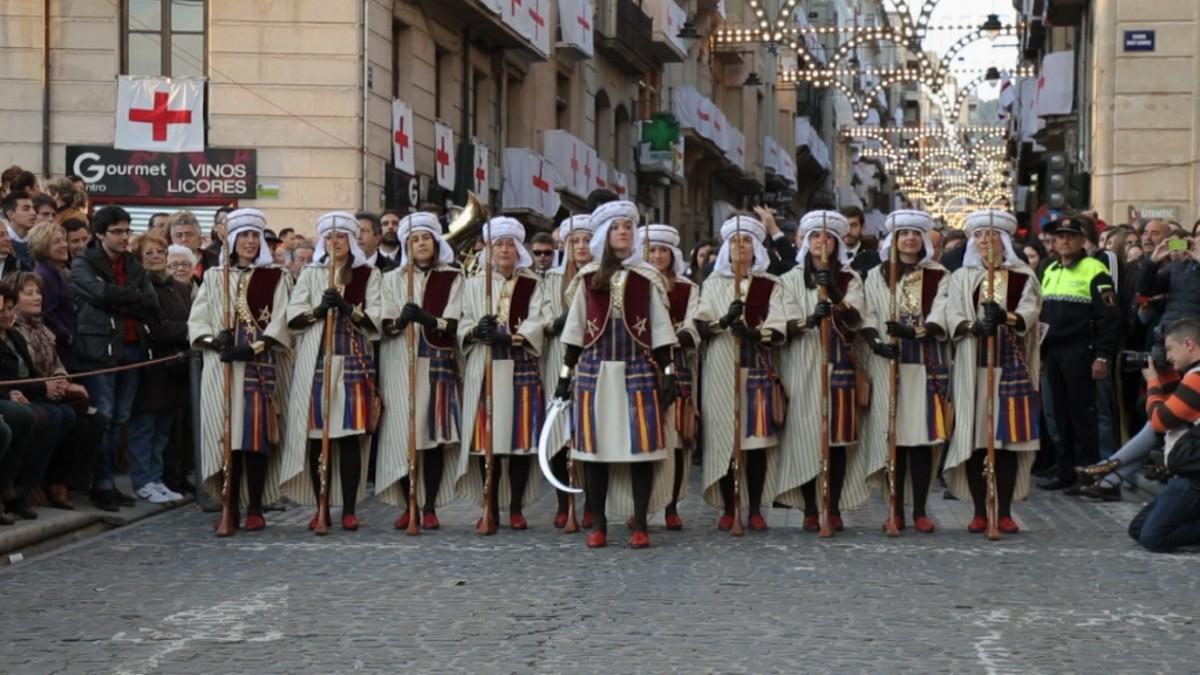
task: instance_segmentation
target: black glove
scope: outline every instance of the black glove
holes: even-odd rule
[[[729,326],[729,330],[735,335],[743,339],[758,339],[760,336],[752,329],[743,322],[739,320],[734,322]]]
[[[671,406],[678,398],[679,391],[676,377],[674,373],[663,375],[659,389],[660,409],[664,410]]]
[[[899,359],[899,348],[891,343],[879,341],[871,341],[870,346],[872,352],[881,357],[887,359]]]
[[[221,361],[227,363],[238,361],[252,361],[255,355],[253,348],[249,345],[243,344],[234,346],[221,350],[220,357]]]
[[[972,325],[971,330],[972,335],[979,337],[990,336],[996,334],[996,324],[992,322],[985,316],[985,317],[977,321]]]
[[[570,399],[573,379],[571,375],[567,375],[566,377],[559,377],[554,394],[554,398],[566,401]]]
[[[489,342],[492,335],[496,333],[497,329],[497,324],[496,317],[492,315],[484,315],[472,330],[472,336],[476,339],[483,342]]]
[[[409,322],[414,322],[422,326],[427,329],[434,329],[437,324],[437,318],[433,315],[425,311],[419,306],[414,303],[409,302],[404,305],[400,317],[400,322],[405,325]]]
[[[403,331],[404,327],[400,322],[389,319],[385,319],[382,324],[381,330],[385,337],[394,338],[400,335]]]
[[[819,286],[825,287],[827,289],[833,288],[837,278],[832,270],[828,269],[821,269],[823,270],[818,270],[813,273],[813,281]]]
[[[484,337],[484,343],[494,347],[510,348],[513,343],[513,336],[507,332],[493,331],[489,335]]]
[[[550,335],[560,335],[564,329],[568,314],[564,312],[551,323],[550,330]]]
[[[721,318],[719,322],[722,328],[728,328],[736,321],[740,321],[744,313],[745,303],[741,300],[734,300],[730,304],[726,314]]]
[[[886,334],[891,337],[896,337],[904,339],[913,340],[917,338],[916,330],[913,326],[907,325],[894,321],[886,321]]]
[[[322,305],[329,309],[336,309],[342,316],[349,317],[353,314],[353,307],[334,289],[330,288],[325,290],[322,296]]]
[[[220,330],[209,345],[215,350],[219,352],[223,351],[231,347],[235,344],[234,332],[230,329]]]
[[[1007,317],[1006,313],[997,302],[989,301],[982,304],[983,315],[986,320],[994,326],[998,326],[1004,324]]]

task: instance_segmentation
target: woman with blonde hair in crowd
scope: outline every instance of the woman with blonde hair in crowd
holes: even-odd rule
[[[77,321],[74,294],[69,281],[69,257],[66,233],[63,227],[54,223],[40,223],[31,230],[28,239],[35,264],[34,272],[42,279],[41,321],[55,338],[57,354],[63,363],[71,364],[71,353]]]

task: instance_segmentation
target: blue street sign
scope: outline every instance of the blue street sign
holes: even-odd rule
[[[1124,33],[1124,51],[1129,52],[1151,52],[1155,51],[1156,38],[1155,31],[1151,30],[1126,30]]]

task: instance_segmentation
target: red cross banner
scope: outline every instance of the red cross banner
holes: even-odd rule
[[[392,106],[392,121],[393,167],[411,175],[415,175],[414,147],[413,136],[413,112],[411,107],[399,100],[394,99]]]
[[[490,189],[489,159],[489,147],[486,145],[477,141],[474,144],[474,164],[472,177],[473,191],[487,202]]]
[[[503,158],[503,173],[502,208],[506,211],[531,211],[552,219],[560,207],[560,196],[556,189],[563,185],[559,175],[547,160],[527,148],[505,148]]]
[[[531,32],[528,37],[535,48],[544,55],[549,55],[552,34],[556,31],[551,23],[551,12],[549,0],[525,0],[529,17],[528,26]]]
[[[561,38],[560,43],[575,47],[590,58],[594,53],[593,9],[592,3],[588,0],[558,0],[558,10]]]
[[[434,158],[434,166],[436,182],[441,187],[447,190],[455,190],[455,144],[453,129],[435,121]]]
[[[565,130],[544,130],[543,135],[543,150],[546,161],[550,163],[564,182],[566,191],[581,198],[586,198],[590,191],[589,182],[590,167],[589,162],[590,157],[589,153],[590,149],[584,142]]]
[[[200,78],[158,78],[121,76],[118,81],[117,107],[114,145],[115,149],[163,152],[201,152],[205,150],[204,107],[204,80]]]

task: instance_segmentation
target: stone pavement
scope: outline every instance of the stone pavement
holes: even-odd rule
[[[318,538],[306,531],[307,509],[272,515],[268,530],[218,541],[210,534],[215,515],[184,507],[0,571],[0,670],[6,673],[265,673],[402,672],[550,673],[929,672],[933,673],[1196,672],[1198,556],[1149,554],[1136,547],[1123,532],[1140,503],[1093,504],[1039,493],[1017,510],[1024,532],[995,543],[965,532],[966,505],[933,497],[930,507],[940,531],[888,540],[879,530],[883,505],[847,515],[847,531],[828,541],[800,530],[796,512],[771,512],[771,531],[736,540],[711,528],[716,514],[692,496],[682,510],[688,529],[668,534],[657,515],[649,551],[632,551],[621,545],[588,552],[581,535],[567,536],[550,528],[553,500],[548,494],[528,512],[533,529],[481,538],[470,532],[477,511],[460,505],[444,511],[442,530],[411,538],[392,529],[393,508],[373,502],[362,508],[363,530]],[[609,531],[618,543],[626,538],[622,525]]]

